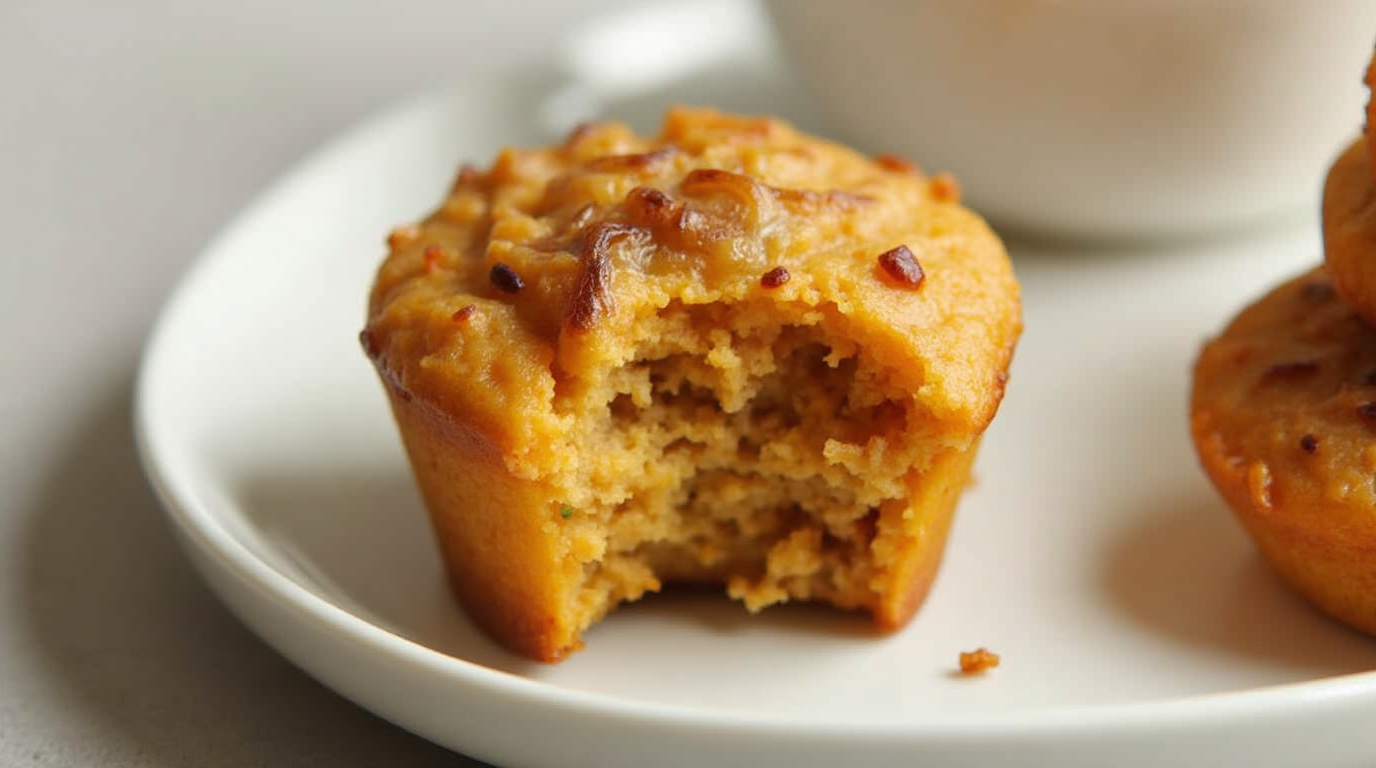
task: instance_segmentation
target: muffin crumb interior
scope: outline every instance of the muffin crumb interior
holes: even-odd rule
[[[650,320],[632,362],[556,388],[556,409],[577,423],[567,434],[579,436],[563,472],[549,479],[579,511],[578,519],[563,521],[562,544],[569,556],[584,559],[584,575],[571,598],[579,628],[589,626],[622,600],[632,600],[669,582],[721,583],[751,611],[792,599],[824,599],[843,608],[873,608],[881,593],[888,557],[898,547],[877,537],[881,515],[903,515],[907,474],[924,468],[940,442],[922,438],[924,416],[914,398],[898,389],[885,369],[827,327],[824,311],[802,313],[799,324],[774,323],[777,313],[735,311],[728,305],[685,306],[675,302]]]

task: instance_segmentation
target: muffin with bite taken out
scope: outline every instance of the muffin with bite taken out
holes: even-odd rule
[[[998,408],[1020,328],[1019,289],[1003,246],[980,218],[962,206],[950,177],[930,177],[894,157],[872,159],[770,120],[675,108],[656,137],[642,138],[616,123],[581,126],[557,147],[503,151],[486,171],[465,167],[441,207],[420,223],[395,230],[372,290],[363,343],[384,384],[456,593],[471,617],[501,643],[532,658],[554,662],[580,646],[582,632],[617,605],[676,582],[720,584],[751,611],[796,599],[867,611],[884,630],[900,627],[913,616],[937,573],[949,524],[982,434]]]

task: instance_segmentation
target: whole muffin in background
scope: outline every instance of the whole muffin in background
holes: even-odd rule
[[[362,342],[382,378],[457,594],[475,621],[509,648],[552,662],[581,646],[581,633],[615,606],[672,582],[720,583],[751,611],[789,600],[815,600],[867,612],[886,630],[904,625],[921,603],[939,566],[949,523],[982,434],[999,407],[1020,328],[1019,290],[1003,246],[980,218],[961,206],[950,178],[929,178],[898,158],[869,158],[769,120],[678,108],[667,114],[660,136],[643,139],[617,123],[579,127],[560,147],[503,151],[487,171],[464,168],[445,202],[424,222],[396,230],[373,288]]]
[[[1368,101],[1366,137],[1355,140],[1329,167],[1322,200],[1323,265],[1285,282],[1244,308],[1218,336],[1205,344],[1194,367],[1191,403],[1191,433],[1202,467],[1275,571],[1306,599],[1330,615],[1362,631],[1376,634],[1376,455],[1376,247],[1376,165],[1369,153],[1376,101]],[[1366,73],[1367,84],[1376,87],[1375,57]]]
[[[1322,266],[1287,281],[1243,310],[1219,336],[1204,346],[1194,370],[1191,429],[1202,466],[1273,568],[1302,595],[1331,615],[1366,632],[1376,633],[1376,464],[1376,332],[1342,301]]]

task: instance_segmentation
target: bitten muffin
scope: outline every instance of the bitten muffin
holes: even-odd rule
[[[1339,296],[1370,323],[1376,324],[1376,184],[1368,166],[1368,142],[1360,138],[1335,161],[1328,174],[1325,185],[1322,209],[1325,262]]]
[[[1314,604],[1352,626],[1376,634],[1376,332],[1338,298],[1325,271],[1320,268],[1287,282],[1243,311],[1218,338],[1206,344],[1195,367],[1191,428],[1201,464],[1276,571]]]
[[[581,633],[615,606],[672,582],[719,583],[751,611],[789,600],[813,600],[870,612],[880,628],[898,628],[914,614],[937,572],[951,516],[982,435],[1000,403],[1020,325],[1019,290],[1003,246],[981,219],[960,205],[952,179],[926,176],[897,158],[870,159],[772,120],[677,108],[667,114],[659,137],[641,139],[621,124],[584,125],[553,149],[504,150],[487,171],[464,167],[443,205],[424,222],[395,230],[373,289],[363,343],[382,378],[458,597],[476,622],[504,645],[538,660],[555,661],[581,646]]]

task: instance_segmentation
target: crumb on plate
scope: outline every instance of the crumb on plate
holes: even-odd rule
[[[1000,662],[1000,656],[982,647],[974,651],[960,653],[959,658],[960,671],[967,675],[981,674],[998,666]]]

